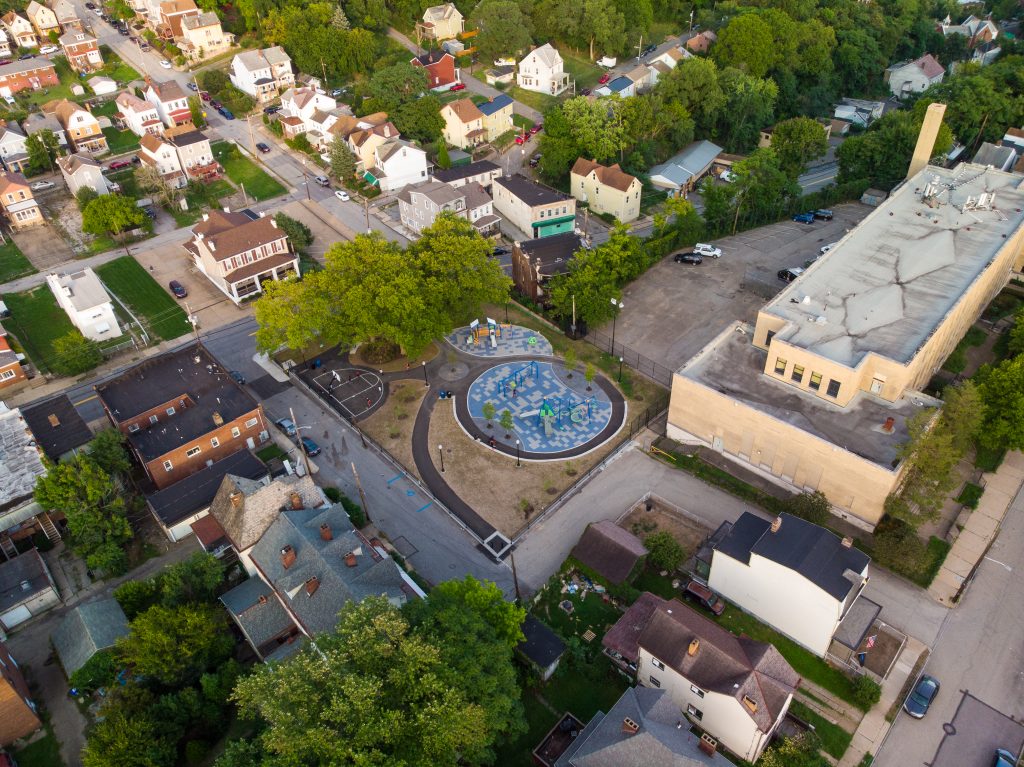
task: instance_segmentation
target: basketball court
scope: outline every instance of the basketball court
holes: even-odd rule
[[[324,394],[325,398],[333,400],[343,414],[353,419],[357,419],[367,414],[384,401],[382,381],[378,374],[367,370],[351,367],[339,367],[331,370],[324,370],[314,375],[313,380]]]

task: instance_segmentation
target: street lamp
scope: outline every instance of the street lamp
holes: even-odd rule
[[[444,464],[443,451],[443,446],[439,443],[438,447],[440,459],[440,466],[441,474],[445,472]]]
[[[429,383],[427,377],[426,367],[426,362],[424,359],[421,363],[424,381],[426,387],[429,387]]]
[[[614,355],[616,321],[618,313],[625,306],[622,302],[615,298],[611,298],[610,301],[613,307],[615,307],[615,311],[613,315],[613,329],[610,353]]]
[[[621,355],[619,358],[619,365],[618,382],[621,383],[622,373],[622,367],[624,359]]]
[[[517,461],[516,466],[519,467],[521,466],[520,459],[520,440],[517,438],[515,442],[516,446],[516,453]]]

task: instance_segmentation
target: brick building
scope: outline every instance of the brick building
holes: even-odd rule
[[[36,705],[31,699],[29,689],[18,665],[5,644],[0,641],[0,746],[7,746],[15,741],[32,733],[39,729],[42,723],[37,713]]]
[[[459,81],[459,72],[455,65],[455,59],[450,53],[434,50],[413,58],[410,62],[412,65],[427,70],[428,88],[433,89],[445,89]]]
[[[47,59],[38,56],[38,58],[14,61],[0,69],[0,96],[9,96],[27,89],[37,90],[59,85],[59,78],[52,63]]]

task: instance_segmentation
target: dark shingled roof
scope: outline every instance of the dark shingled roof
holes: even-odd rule
[[[522,176],[517,176],[495,178],[494,183],[503,187],[514,196],[528,205],[533,206],[554,203],[569,199],[567,196],[555,190],[544,187]]]
[[[165,526],[171,527],[180,521],[209,506],[215,497],[224,477],[229,474],[254,480],[268,476],[269,471],[264,463],[248,450],[240,450],[185,478],[164,489],[147,496],[146,500],[153,512]]]
[[[108,598],[75,607],[65,616],[51,638],[65,672],[69,677],[82,667],[99,651],[112,647],[118,639],[128,635],[129,631],[128,621],[121,607],[115,599]]]
[[[575,253],[584,248],[582,238],[573,232],[564,232],[546,237],[523,241],[518,243],[519,250],[526,255],[534,266],[539,261],[541,275],[552,276],[568,272],[569,264]]]
[[[266,643],[294,629],[294,623],[274,593],[272,588],[259,577],[253,577],[222,595],[220,600],[244,633],[254,649],[258,649]]]
[[[859,549],[842,546],[842,539],[827,529],[786,513],[780,515],[782,522],[778,532],[770,532],[771,523],[746,511],[735,523],[731,532],[718,546],[716,550],[748,565],[752,553],[775,562],[798,573],[839,601],[844,601],[852,589],[860,586],[860,579],[855,582],[845,576],[847,570],[862,574],[871,559]]]
[[[438,181],[448,182],[455,181],[490,172],[500,171],[499,166],[492,162],[487,160],[483,160],[462,166],[447,169],[435,168],[433,178]]]
[[[0,613],[5,611],[30,599],[35,595],[53,587],[43,561],[37,549],[33,549],[0,564]],[[24,583],[28,583],[28,588],[23,588]]]
[[[628,576],[640,558],[649,553],[639,539],[610,520],[589,525],[572,551],[572,556],[613,584],[621,584]]]
[[[546,625],[532,615],[528,614],[522,626],[524,640],[518,644],[516,649],[525,657],[542,669],[546,669],[560,658],[565,650],[565,645],[559,637]]]
[[[93,436],[84,419],[80,416],[67,395],[62,395],[22,409],[22,416],[32,432],[38,444],[52,461],[57,462],[64,455],[88,443]],[[56,417],[57,425],[52,425],[50,416]]]

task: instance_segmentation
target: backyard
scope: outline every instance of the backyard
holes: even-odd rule
[[[215,158],[224,168],[227,175],[234,183],[243,187],[248,196],[258,201],[262,201],[284,194],[285,188],[249,159],[243,156],[237,146],[226,142],[217,142],[212,147]]]
[[[158,340],[171,340],[191,331],[191,326],[183,309],[143,268],[132,256],[123,256],[96,268],[96,272],[107,288],[119,297]]]
[[[75,330],[64,311],[58,305],[48,285],[42,285],[30,291],[13,294],[3,294],[2,298],[11,313],[11,317],[4,322],[8,330],[12,331],[22,345],[26,353],[36,367],[42,372],[48,372],[55,357],[53,342]]]
[[[140,146],[139,137],[129,130],[119,130],[113,127],[102,128],[103,135],[107,138],[109,153],[113,155],[123,154],[131,151],[138,150]]]
[[[32,274],[37,271],[23,254],[13,240],[8,239],[0,248],[0,284],[8,282],[18,278]]]

